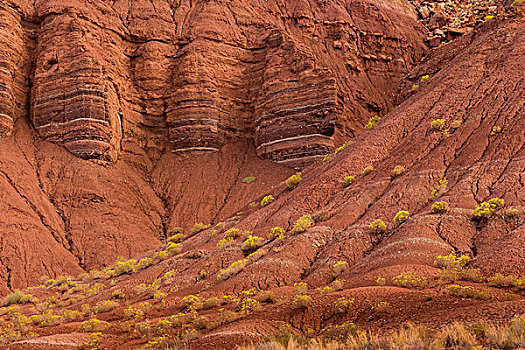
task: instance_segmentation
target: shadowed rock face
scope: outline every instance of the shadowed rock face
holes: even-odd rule
[[[21,0],[11,0],[0,5],[5,28],[0,32],[2,56],[0,75],[0,122],[2,135],[11,134],[14,120],[24,114],[25,103],[15,108],[16,90],[23,96],[32,95],[29,106],[32,124],[40,137],[62,145],[77,157],[114,162],[129,143],[162,151],[183,152],[193,150],[216,151],[226,143],[239,138],[253,138],[259,156],[298,168],[307,166],[356,132],[372,113],[378,113],[390,107],[396,83],[424,52],[423,35],[407,2],[355,1],[263,1],[126,1],[106,2],[38,1],[32,6]]]

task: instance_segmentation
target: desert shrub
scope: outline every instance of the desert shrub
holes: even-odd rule
[[[248,262],[248,259],[241,259],[243,260],[236,261],[230,265],[230,266],[225,269],[221,269],[217,277],[220,280],[226,280],[244,269]]]
[[[311,214],[311,216],[315,223],[326,221],[330,219],[332,214],[329,212],[324,210],[320,210]]]
[[[419,85],[417,84],[413,84],[411,88],[411,91],[415,91],[419,89]]]
[[[85,321],[80,324],[80,329],[78,329],[82,332],[95,332],[103,330],[104,326],[104,324],[99,320],[95,318],[91,318],[91,319]]]
[[[137,263],[134,268],[135,271],[138,271],[143,270],[148,267],[152,265],[153,265],[153,259],[151,258],[141,258]]]
[[[181,300],[181,304],[182,308],[186,310],[191,312],[194,311],[198,311],[202,309],[204,305],[203,301],[200,297],[193,295],[189,295],[185,297]]]
[[[169,231],[170,235],[176,235],[178,234],[183,235],[184,231],[183,228],[179,227],[175,227]]]
[[[394,277],[392,281],[394,285],[401,287],[408,288],[422,288],[426,286],[427,284],[427,279],[424,277],[420,277],[415,274],[416,273],[406,272]]]
[[[294,189],[297,187],[298,187],[302,180],[301,175],[301,173],[297,173],[297,174],[290,176],[285,182],[289,190],[290,189]]]
[[[334,155],[336,155],[347,147],[347,144],[345,144],[339,147],[335,150]]]
[[[304,282],[297,282],[299,283],[294,283],[294,293],[297,294],[305,294],[308,290],[308,284]]]
[[[377,219],[375,220],[369,224],[369,227],[374,233],[379,234],[383,234],[388,232],[387,226],[386,225],[383,220],[379,219]]]
[[[119,305],[118,304],[118,303],[114,301],[110,300],[102,300],[98,302],[93,309],[93,312],[96,313],[103,313],[108,312],[112,310]]]
[[[491,298],[490,294],[484,291],[475,288],[470,286],[452,285],[447,287],[447,291],[449,295],[466,298],[486,300]]]
[[[338,313],[346,313],[354,306],[355,300],[356,299],[351,299],[344,297],[340,297],[335,303],[335,308]]]
[[[469,263],[471,258],[467,255],[462,255],[458,256],[454,253],[444,256],[438,256],[436,260],[436,266],[443,269],[462,269]]]
[[[323,159],[322,161],[323,163],[330,159],[331,155],[332,154],[326,154]]]
[[[193,326],[194,328],[199,330],[210,329],[213,327],[212,324],[209,319],[205,316],[199,316],[201,317],[197,317],[193,323]]]
[[[182,250],[182,244],[178,243],[170,242],[167,243],[166,249],[171,255],[175,255],[180,253]]]
[[[462,120],[457,119],[453,121],[452,121],[450,125],[450,128],[455,129],[459,128],[459,126],[460,128],[463,122]]]
[[[284,236],[285,231],[283,228],[279,227],[275,227],[273,228],[272,228],[269,236],[269,240],[282,239]]]
[[[236,228],[233,228],[228,230],[224,233],[224,237],[227,239],[235,240],[241,236],[241,234],[240,230]]]
[[[190,234],[195,234],[200,232],[210,227],[211,225],[212,224],[197,223],[196,222],[190,230]]]
[[[337,261],[333,266],[335,276],[339,276],[341,274],[348,268],[348,263],[345,261]]]
[[[445,191],[446,187],[448,184],[448,180],[446,179],[441,179],[439,182],[438,186],[431,192],[430,198],[431,200],[435,200],[437,198]]]
[[[343,324],[337,325],[331,325],[324,329],[323,334],[323,338],[329,341],[344,342],[352,335],[356,335],[359,331],[357,326],[351,322],[344,322]]]
[[[436,214],[448,212],[449,206],[447,202],[445,201],[439,201],[434,203],[433,203],[431,207],[431,212]]]
[[[387,313],[391,310],[391,306],[388,302],[384,301],[380,301],[375,305],[374,309],[377,313],[381,313],[382,314]]]
[[[379,286],[384,286],[386,283],[386,279],[382,277],[378,277],[376,280],[376,284],[381,285]]]
[[[516,277],[511,275],[512,276],[506,276],[502,274],[498,273],[497,273],[490,277],[489,277],[487,281],[490,286],[498,287],[500,288],[513,286],[516,280]]]
[[[305,231],[310,227],[315,224],[315,223],[311,216],[307,214],[308,215],[304,215],[297,220],[294,224],[293,227],[292,232],[296,233],[300,233]]]
[[[258,301],[262,303],[273,303],[277,300],[273,292],[269,291],[261,291],[257,296]]]
[[[380,119],[377,115],[372,117],[371,117],[368,122],[365,126],[365,130],[372,130],[377,124]]]
[[[32,296],[30,295],[26,295],[19,290],[18,289],[14,291],[14,292],[7,295],[5,301],[5,305],[9,306],[15,304],[23,304],[29,302]]]
[[[431,122],[431,128],[438,131],[444,132],[445,128],[445,120],[443,119],[436,119]]]
[[[168,237],[167,241],[170,242],[177,243],[181,243],[184,237],[185,236],[181,233],[178,233],[173,235],[169,237]]]
[[[241,181],[246,184],[250,184],[256,181],[256,178],[252,176],[248,176],[250,177],[246,177]]]
[[[297,308],[301,309],[305,309],[309,307],[311,303],[312,300],[310,296],[305,294],[297,294],[292,297],[292,304]]]
[[[395,216],[393,222],[394,222],[394,226],[398,226],[405,222],[409,217],[410,215],[409,211],[404,210],[400,210]]]
[[[219,298],[215,297],[212,297],[205,300],[204,299],[203,305],[203,309],[205,310],[212,309],[219,306],[220,302]]]
[[[426,82],[429,80],[429,75],[423,75],[420,80],[421,83]]]
[[[264,245],[265,241],[262,237],[254,236],[250,235],[243,243],[240,249],[244,252],[252,252],[258,249]]]
[[[364,176],[370,173],[374,170],[374,167],[372,166],[367,166],[363,169],[362,174]]]
[[[346,176],[343,181],[343,187],[345,187],[345,188],[349,186],[350,186],[350,185],[354,180],[355,179],[354,176]]]
[[[169,255],[167,251],[161,250],[162,251],[155,252],[153,255],[153,256],[154,261],[158,261],[157,262],[165,260],[169,257]]]
[[[400,165],[396,165],[393,170],[392,173],[392,177],[396,177],[400,176],[405,173],[406,170],[405,167],[404,167]]]
[[[472,211],[471,214],[474,218],[478,219],[489,218],[494,212],[503,208],[504,204],[504,200],[499,198],[492,198],[487,201],[483,202]]]
[[[261,202],[261,206],[263,207],[270,204],[271,203],[276,199],[271,195],[268,195],[264,197]]]

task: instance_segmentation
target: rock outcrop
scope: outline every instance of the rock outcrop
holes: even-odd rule
[[[424,29],[416,22],[416,13],[407,1],[385,2],[376,0],[292,1],[273,0],[169,1],[162,0],[120,1],[42,1],[8,0],[0,2],[0,162],[4,217],[0,224],[5,246],[0,255],[4,289],[22,286],[42,275],[72,273],[111,263],[118,256],[134,256],[157,246],[172,226],[190,227],[196,222],[217,222],[234,214],[294,172],[289,168],[304,168],[361,131],[371,114],[380,114],[392,107],[398,82],[426,51]],[[41,245],[37,246],[18,238],[22,231]],[[249,186],[241,183],[245,176],[255,176],[258,180]]]

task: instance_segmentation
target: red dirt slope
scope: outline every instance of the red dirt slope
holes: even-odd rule
[[[276,200],[266,206],[246,207],[243,213],[200,233],[184,236],[180,252],[166,244],[162,249],[172,249],[172,258],[160,259],[150,267],[114,278],[115,268],[87,275],[73,282],[50,282],[50,287],[32,290],[41,300],[53,294],[58,298],[48,307],[59,313],[62,304],[72,310],[80,310],[83,303],[93,304],[113,298],[117,306],[97,315],[103,334],[102,345],[107,348],[135,348],[165,333],[182,337],[194,348],[233,348],[237,343],[259,340],[284,328],[323,336],[327,327],[350,321],[365,329],[382,330],[394,328],[407,320],[438,326],[457,320],[472,322],[509,320],[513,315],[525,312],[523,283],[502,290],[490,286],[473,271],[469,281],[456,282],[477,293],[467,298],[454,295],[448,285],[460,278],[442,282],[432,279],[439,271],[433,264],[438,255],[451,252],[472,256],[471,267],[478,267],[485,277],[497,272],[518,276],[523,273],[523,235],[525,135],[525,81],[522,73],[525,68],[525,12],[517,6],[477,27],[472,33],[436,50],[410,74],[405,83],[407,98],[380,121],[374,129],[364,132],[344,149],[304,171],[300,185],[291,191],[282,183],[271,191]],[[278,301],[251,312],[233,312],[241,292],[254,288],[273,291]],[[263,238],[263,245],[251,255],[241,249],[243,240],[239,237],[220,243],[229,228],[238,228],[241,235],[246,229]],[[421,289],[394,288],[392,278],[406,271],[428,279],[432,283]],[[42,335],[69,334],[87,326],[64,320],[59,326],[36,325],[33,329]],[[503,198],[505,203],[483,219],[475,219],[471,211],[488,198]],[[292,231],[293,224],[302,215],[315,213],[318,222],[303,231]],[[345,260],[348,266],[336,276],[342,283],[341,290],[313,291],[331,285],[336,274],[334,263]],[[199,295],[200,301],[220,297],[208,309],[182,299],[190,294]],[[377,234],[369,228],[370,222],[378,218],[385,220],[389,232]],[[399,210],[409,210],[410,218],[396,226],[391,222]],[[446,201],[450,208],[444,213],[432,213],[431,206],[435,201]],[[300,296],[306,294],[313,299],[303,307],[289,299],[293,293]],[[267,240],[273,226],[286,229],[283,239]],[[342,297],[355,299],[349,310],[342,312],[336,301]],[[151,304],[145,315],[137,315],[135,310],[144,300]],[[310,289],[300,292],[294,284],[307,281]],[[342,179],[350,174],[356,179],[345,189]],[[100,292],[92,296],[87,291],[99,282]],[[29,304],[20,309],[27,315],[34,313]],[[75,320],[84,321],[93,315],[82,314]],[[374,169],[363,175],[363,168],[372,165]],[[377,277],[384,277],[384,286],[377,284]],[[11,348],[27,348],[27,344],[15,344]],[[169,321],[168,331],[158,321]],[[4,310],[13,321],[15,313]]]

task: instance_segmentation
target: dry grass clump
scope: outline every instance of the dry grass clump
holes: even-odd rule
[[[360,331],[354,324],[347,322],[340,325],[335,325],[323,330],[323,339],[307,339],[296,337],[290,329],[287,337],[277,337],[257,345],[238,347],[239,350],[373,350],[438,350],[451,349],[460,350],[517,349],[525,346],[525,316],[516,316],[509,325],[492,325],[480,324],[468,325],[456,322],[440,329],[432,329],[421,325],[407,324],[397,331],[379,334]]]

